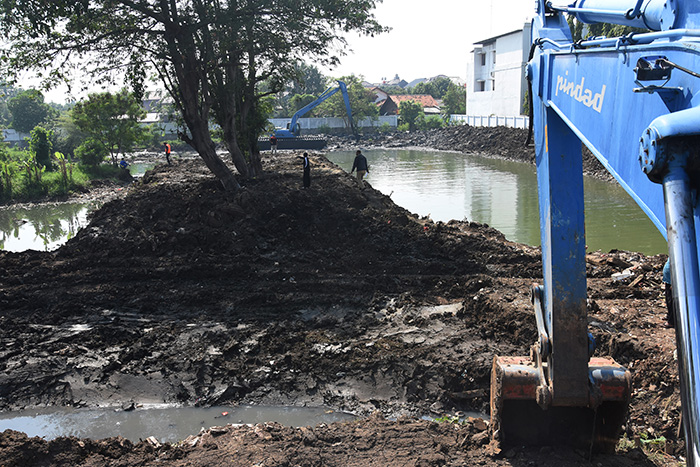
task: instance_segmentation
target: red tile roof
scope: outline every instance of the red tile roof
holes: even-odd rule
[[[391,95],[389,98],[395,102],[398,107],[402,101],[413,101],[421,104],[423,108],[430,107],[437,107],[439,106],[435,99],[430,95],[423,95],[416,94],[412,95]]]

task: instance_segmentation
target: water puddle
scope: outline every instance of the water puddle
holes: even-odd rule
[[[87,216],[97,206],[92,203],[61,203],[59,204],[33,206],[29,208],[8,208],[0,210],[0,249],[13,252],[19,252],[31,249],[39,251],[53,251],[77,234],[78,230],[88,224]]]
[[[16,412],[0,413],[0,432],[9,429],[23,432],[30,436],[38,436],[50,440],[62,436],[97,439],[120,436],[135,442],[153,436],[161,442],[177,442],[197,433],[202,429],[230,424],[253,424],[274,421],[286,426],[296,427],[354,420],[354,415],[321,407],[224,406],[205,408],[188,407],[156,406],[129,411],[106,409],[83,409],[55,408]]]

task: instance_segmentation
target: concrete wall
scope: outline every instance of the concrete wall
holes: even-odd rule
[[[498,116],[454,115],[450,115],[450,123],[464,124],[477,127],[493,127],[502,126],[512,128],[516,128],[527,129],[529,125],[529,118],[526,116]]]
[[[344,118],[337,117],[330,117],[326,118],[301,118],[296,121],[300,124],[302,133],[308,134],[318,132],[321,128],[326,127],[333,129],[337,129],[348,128]],[[394,128],[398,126],[398,116],[395,115],[375,117],[374,119],[366,118],[356,122],[357,128],[380,127],[385,123]],[[291,122],[291,118],[277,118],[268,120],[277,128],[286,128],[287,124]]]
[[[520,116],[524,111],[524,104],[527,88],[527,82],[525,78],[525,67],[529,51],[530,33],[530,25],[526,24],[522,30],[491,38],[476,44],[468,59],[467,70],[467,115],[482,116],[494,115],[501,116]]]

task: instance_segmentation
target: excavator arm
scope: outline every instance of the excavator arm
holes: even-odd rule
[[[532,288],[539,336],[530,357],[495,357],[492,378],[492,416],[494,437],[503,441],[520,441],[517,435],[520,416],[549,418],[546,426],[558,430],[557,422],[583,425],[581,431],[595,434],[587,441],[602,449],[609,449],[615,442],[625,415],[631,391],[629,372],[610,358],[591,358],[586,309],[585,244],[581,142],[585,144],[644,211],[669,242],[685,435],[689,465],[700,465],[700,302],[700,275],[698,267],[698,224],[700,217],[697,194],[700,163],[700,2],[696,0],[580,0],[565,5],[539,0],[532,30],[532,54],[526,70],[531,87],[532,113],[535,134],[543,266],[543,285]],[[565,15],[573,15],[583,23],[604,22],[644,28],[652,31],[615,38],[595,38],[573,42]],[[565,411],[589,411],[591,416],[566,418]],[[526,408],[525,403],[533,398],[539,409]],[[548,434],[535,442],[549,442]]]
[[[346,84],[342,81],[337,81],[338,87],[329,87],[316,99],[299,110],[293,115],[288,128],[276,130],[275,136],[279,138],[292,138],[300,136],[300,130],[298,126],[298,119],[340,91],[342,94],[348,118],[349,124],[354,134],[356,133],[352,118],[352,114],[349,97]]]

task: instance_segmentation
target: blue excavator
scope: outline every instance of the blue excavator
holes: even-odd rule
[[[352,131],[353,135],[357,135],[353,121],[349,97],[346,84],[338,79],[337,86],[327,88],[319,97],[294,113],[286,128],[278,128],[274,130],[274,135],[277,139],[278,149],[321,149],[325,146],[326,142],[325,138],[314,136],[301,136],[301,127],[298,120],[313,109],[340,91],[343,97],[348,119],[348,123]],[[258,144],[259,150],[266,150],[270,148],[269,140],[260,138]]]
[[[668,240],[682,407],[682,419],[688,466],[700,466],[700,275],[699,258],[700,204],[700,0],[578,0],[573,2],[538,0],[532,30],[532,47],[526,71],[530,86],[532,120],[535,138],[544,284],[533,286],[532,295],[538,334],[528,357],[496,356],[493,362],[491,388],[491,432],[495,442],[545,444],[563,442],[602,451],[614,450],[626,416],[632,391],[630,372],[610,357],[593,357],[594,342],[587,328],[587,311],[582,157],[582,142],[617,180]],[[582,23],[613,23],[645,30],[615,38],[595,37],[573,41],[566,19],[569,14]]]

